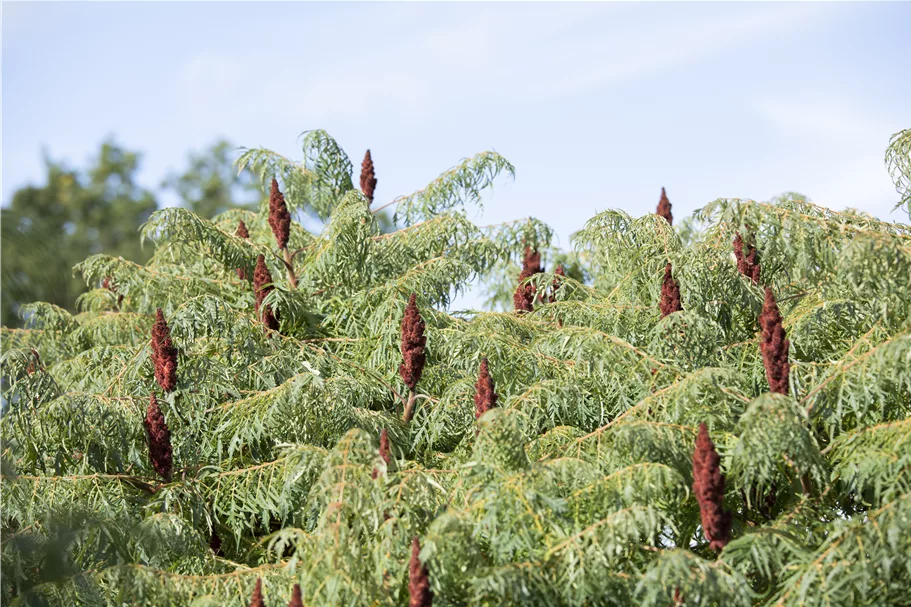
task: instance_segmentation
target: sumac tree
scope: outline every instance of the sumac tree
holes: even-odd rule
[[[548,226],[532,218],[493,227],[477,227],[466,215],[493,182],[512,174],[512,164],[493,152],[467,159],[412,194],[370,204],[376,181],[371,157],[364,160],[359,189],[349,157],[328,133],[306,132],[301,163],[259,148],[245,152],[239,163],[255,170],[265,186],[258,212],[234,209],[207,220],[185,209],[159,209],[142,230],[157,246],[145,266],[102,253],[75,266],[90,288],[75,315],[45,302],[24,306],[25,329],[2,329],[2,604],[7,605],[314,605],[555,606],[620,605],[809,606],[906,604],[911,573],[911,227],[851,211],[835,212],[790,196],[770,203],[726,198],[707,203],[685,227],[672,227],[669,201],[637,218],[616,209],[597,214],[573,236],[574,252],[555,251]],[[503,302],[515,296],[522,312],[450,312],[451,298],[477,280],[503,285]],[[376,214],[393,206],[400,228],[382,232]],[[319,234],[302,228],[303,215],[325,221]],[[401,419],[410,398],[413,417]]]

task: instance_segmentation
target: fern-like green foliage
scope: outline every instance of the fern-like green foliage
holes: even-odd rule
[[[290,247],[297,288],[291,288],[264,211],[233,210],[208,221],[184,209],[160,209],[142,229],[157,251],[146,266],[99,254],[75,267],[91,287],[74,315],[44,302],[23,307],[26,329],[2,329],[2,598],[3,605],[247,605],[258,578],[268,605],[287,605],[293,583],[300,584],[306,606],[406,605],[411,539],[418,535],[436,606],[735,605],[831,606],[907,604],[911,578],[911,227],[852,212],[837,213],[791,195],[772,202],[725,199],[708,203],[678,229],[653,213],[638,218],[613,209],[594,216],[573,236],[574,252],[553,250],[550,227],[532,218],[497,226],[475,226],[464,211],[513,166],[492,151],[462,162],[416,193],[392,201],[402,229],[382,234],[342,148],[323,130],[305,133],[301,164],[265,150],[248,150],[239,161],[269,181],[276,176],[290,208],[324,219],[320,234],[292,225]],[[720,456],[733,539],[718,553],[709,548],[693,489],[693,450],[701,422],[707,425]],[[534,311],[447,312],[451,298],[477,280],[489,286],[493,302],[511,302],[525,246],[542,251],[545,271],[527,279],[538,293]],[[790,344],[790,395],[770,394],[758,342],[764,285],[774,291]],[[415,417],[401,419],[409,391],[400,377],[400,323],[412,292],[426,327],[426,363],[415,391]],[[156,308],[162,308],[178,358],[176,391],[163,394],[155,380],[150,339]],[[143,421],[153,393],[170,430],[174,469],[167,483],[154,472]],[[275,285],[261,304],[275,310],[281,328],[269,331],[256,313],[253,286],[235,271],[251,276],[258,255],[263,255]],[[731,244],[738,231],[759,251],[761,285],[739,273]],[[475,419],[475,383],[482,358],[487,358],[499,406]],[[661,318],[658,303],[666,262],[680,287],[682,310]],[[907,190],[907,145],[894,138],[889,165]],[[378,449],[382,429],[390,439],[387,458]],[[238,220],[246,222],[250,239],[234,236]],[[111,277],[117,293],[100,285]]]
[[[911,216],[911,129],[906,129],[893,135],[886,153],[886,164],[898,192],[902,197],[900,201],[895,208],[903,207],[907,213]]]

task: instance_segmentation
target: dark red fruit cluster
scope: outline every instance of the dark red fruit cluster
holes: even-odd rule
[[[723,505],[725,480],[720,467],[720,458],[710,438],[705,423],[700,423],[693,459],[693,490],[700,508],[702,527],[711,549],[719,551],[731,540],[731,513],[724,510]]]
[[[169,430],[154,393],[150,398],[144,423],[148,435],[150,460],[157,473],[166,481],[170,481],[172,469],[172,449]]]
[[[176,388],[177,350],[173,345],[170,336],[170,331],[161,309],[157,308],[156,320],[153,326],[151,336],[151,357],[154,367],[155,378],[164,392],[171,392]]]
[[[245,223],[241,220],[238,225],[235,235],[242,238],[247,239],[249,238],[249,234]],[[240,280],[246,280],[247,276],[246,269],[241,267],[236,269],[237,275]]]
[[[532,312],[536,291],[534,285],[530,284],[523,284],[524,281],[537,273],[543,272],[543,267],[540,262],[540,253],[536,250],[526,247],[524,251],[523,266],[519,276],[517,288],[514,294],[514,307],[517,312]]]
[[[265,607],[262,592],[262,582],[260,578],[257,578],[253,593],[252,592],[251,600],[248,607]]]
[[[300,584],[294,584],[292,591],[292,596],[291,600],[288,605],[288,607],[303,607]]]
[[[391,462],[390,446],[387,429],[383,428],[380,433],[379,446],[379,453],[381,457],[387,465]]]
[[[659,305],[662,319],[670,314],[683,310],[682,309],[679,286],[677,282],[673,277],[671,264],[667,263],[665,267],[664,277],[661,289],[661,293]]]
[[[409,564],[409,607],[431,607],[434,596],[430,588],[428,568],[421,563],[419,556],[421,548],[418,537],[416,535],[412,541],[412,552]]]
[[[412,293],[409,299],[401,325],[401,336],[400,347],[404,362],[399,366],[399,374],[410,390],[414,390],[421,376],[426,360],[425,348],[426,344],[425,323],[416,304],[416,294]]]
[[[282,249],[286,248],[290,235],[290,231],[291,217],[286,205],[284,197],[279,189],[277,180],[273,178],[271,184],[271,189],[269,205],[269,224],[272,230],[279,248]]]
[[[761,329],[760,348],[770,390],[775,393],[784,394],[789,394],[789,341],[786,337],[780,312],[771,289],[767,287],[765,291],[765,298],[762,312],[759,318],[759,324]]]
[[[269,329],[278,330],[279,324],[277,317],[270,308],[261,305],[268,293],[274,288],[270,285],[273,281],[272,277],[265,263],[264,255],[260,254],[257,258],[257,261],[254,273],[255,308],[262,321]]]
[[[561,280],[556,277],[565,277],[565,271],[562,265],[558,265],[555,270],[555,278],[552,284],[552,288],[550,298],[550,302],[552,303],[556,301],[555,292],[560,288],[561,284]]]
[[[494,382],[489,372],[488,360],[485,357],[481,362],[479,376],[475,386],[476,390],[475,396],[476,416],[476,420],[485,413],[496,406],[498,396],[495,392]]]
[[[737,267],[739,272],[750,279],[755,285],[760,282],[761,269],[757,250],[751,245],[744,243],[740,233],[738,231],[733,242],[734,255],[737,261]]]
[[[362,163],[362,169],[360,177],[360,188],[371,205],[374,200],[374,194],[377,183],[374,166],[372,159],[370,150],[368,148]]]
[[[662,187],[660,200],[657,207],[656,214],[665,218],[669,225],[672,225],[673,221],[673,216],[671,210],[671,205],[665,191],[665,188]]]

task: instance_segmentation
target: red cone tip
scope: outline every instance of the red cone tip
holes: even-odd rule
[[[421,563],[419,556],[421,549],[418,537],[416,535],[412,541],[412,552],[409,564],[409,607],[431,607],[433,599],[433,594],[430,588],[428,568]]]
[[[410,390],[414,390],[422,374],[426,359],[425,346],[426,348],[425,323],[416,304],[416,293],[411,293],[401,324],[400,333],[400,345],[403,361],[399,368],[400,377]]]
[[[283,249],[287,247],[290,234],[290,229],[291,217],[286,205],[285,198],[279,189],[277,180],[273,178],[271,184],[271,188],[269,206],[269,224],[272,230],[279,248]]]
[[[725,480],[720,467],[720,458],[710,438],[705,423],[700,424],[693,457],[693,490],[699,506],[703,531],[711,549],[719,551],[731,540],[731,513],[724,510],[723,505]]]
[[[488,361],[485,357],[481,362],[478,379],[476,383],[475,403],[476,407],[476,419],[478,419],[485,413],[496,406],[498,396],[495,392],[495,386],[489,371]]]
[[[248,607],[265,607],[262,592],[262,582],[260,578],[257,578],[250,602]]]
[[[784,394],[789,394],[789,341],[786,336],[780,312],[771,289],[767,287],[765,291],[765,297],[762,312],[759,318],[759,324],[761,329],[760,342],[760,348],[770,390],[775,393]]]

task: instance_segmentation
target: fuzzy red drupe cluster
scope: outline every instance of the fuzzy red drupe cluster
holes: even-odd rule
[[[374,194],[377,183],[374,166],[372,159],[370,150],[368,148],[362,163],[362,169],[360,177],[360,188],[370,204],[374,202]]]
[[[171,392],[176,388],[177,350],[173,345],[170,336],[170,330],[160,307],[156,312],[156,320],[153,326],[151,336],[151,357],[154,368],[154,375],[159,385],[166,393]]]
[[[262,302],[273,288],[271,284],[273,281],[272,277],[265,263],[264,255],[260,254],[257,258],[256,266],[254,272],[255,309],[262,321],[269,329],[278,330],[279,324],[276,314],[268,307],[263,306]]]
[[[523,284],[524,281],[537,273],[541,273],[544,269],[540,261],[540,253],[535,249],[529,247],[525,247],[523,259],[523,266],[519,276],[518,283],[514,296],[514,307],[517,312],[523,313],[532,311],[535,298],[536,288],[531,284]]]
[[[673,216],[671,210],[671,204],[666,194],[665,189],[662,187],[660,200],[657,207],[656,214],[665,218],[669,225],[673,225]]]
[[[170,481],[172,469],[172,448],[170,438],[170,432],[154,394],[151,395],[144,422],[145,428],[148,434],[150,460],[157,473],[166,481]]]
[[[251,600],[248,607],[265,607],[262,592],[262,580],[258,577],[255,584],[254,590],[251,596]]]
[[[401,338],[400,345],[403,361],[399,368],[400,377],[410,390],[414,390],[420,378],[425,365],[426,358],[425,349],[426,345],[425,324],[416,303],[416,294],[412,293],[409,299],[401,324]]]
[[[303,607],[300,584],[294,584],[292,591],[292,597],[287,607]]]
[[[421,563],[419,556],[421,548],[418,537],[416,535],[412,541],[412,552],[409,564],[409,607],[431,607],[434,596],[430,588],[428,568]]]
[[[665,267],[663,283],[661,289],[661,296],[659,306],[662,318],[672,313],[677,312],[682,310],[679,286],[677,282],[673,277],[671,264],[667,263]]]
[[[761,268],[757,249],[743,241],[741,235],[738,231],[733,242],[733,248],[739,272],[750,279],[755,284],[759,284],[761,275]]]
[[[291,216],[287,208],[284,196],[279,189],[277,180],[274,177],[271,182],[271,188],[269,204],[269,224],[275,237],[277,245],[281,249],[286,249],[290,235]]]
[[[787,395],[789,391],[789,375],[790,367],[788,359],[789,351],[789,341],[786,337],[780,312],[771,289],[767,287],[765,291],[765,299],[759,321],[761,332],[760,348],[769,386],[772,392]]]
[[[488,360],[485,357],[481,362],[479,376],[475,386],[476,390],[475,397],[476,419],[481,417],[485,413],[496,406],[498,396],[495,392],[494,382],[489,372]]]
[[[693,459],[693,490],[699,506],[703,531],[713,550],[719,551],[731,540],[731,513],[724,510],[723,504],[725,480],[720,467],[720,458],[710,438],[705,423],[700,423]]]
[[[554,280],[552,284],[552,288],[550,298],[550,303],[554,303],[556,300],[556,292],[560,287],[562,283],[560,278],[556,277],[565,277],[565,271],[562,265],[558,265],[555,271],[555,276]]]

